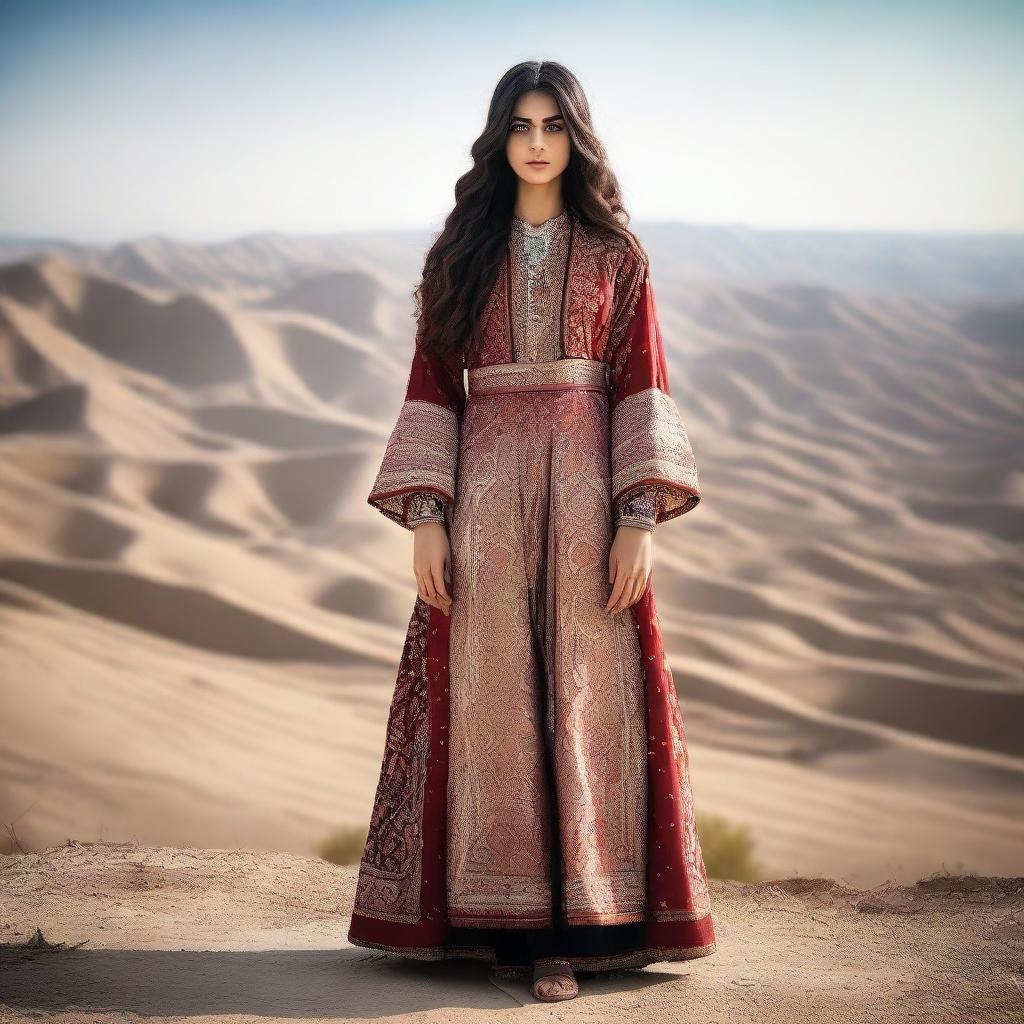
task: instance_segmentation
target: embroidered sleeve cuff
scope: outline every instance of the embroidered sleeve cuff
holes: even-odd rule
[[[425,522],[434,521],[446,524],[448,519],[446,511],[447,507],[447,501],[436,493],[427,491],[416,491],[407,496],[406,522],[411,529]]]
[[[616,527],[624,525],[643,528],[653,532],[656,527],[657,518],[656,511],[656,489],[648,486],[639,488],[632,492],[621,495],[615,505],[615,523]]]

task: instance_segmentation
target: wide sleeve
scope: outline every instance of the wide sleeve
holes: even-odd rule
[[[693,452],[680,412],[670,392],[662,338],[646,254],[630,248],[616,276],[615,304],[606,353],[609,369],[612,492],[617,522],[623,521],[625,510],[648,507],[648,515],[636,517],[639,526],[645,518],[650,527],[688,512],[700,502],[701,494]]]
[[[449,516],[454,503],[460,424],[466,397],[463,376],[463,358],[460,352],[444,358],[423,352],[418,333],[403,405],[388,441],[380,467],[367,501],[386,516],[408,529],[413,529],[429,512],[436,514],[438,506],[424,502],[425,494],[437,495],[445,515]]]

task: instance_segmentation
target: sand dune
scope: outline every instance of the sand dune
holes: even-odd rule
[[[300,310],[321,317],[357,334],[372,336],[380,332],[374,315],[381,305],[382,291],[379,283],[372,275],[361,272],[335,272],[307,275],[290,286],[264,300],[261,305],[270,309]]]
[[[412,338],[409,295],[424,239],[398,235],[297,238],[265,235],[198,247],[150,237],[106,249],[9,241],[0,274],[0,691],[4,724],[0,813],[30,845],[103,837],[307,852],[337,824],[365,825],[379,764],[385,717],[414,593],[410,537],[364,502],[405,388]],[[698,807],[750,824],[769,872],[830,874],[861,885],[956,866],[986,874],[1019,874],[1024,843],[1024,694],[1021,596],[1024,420],[1023,311],[1012,243],[892,239],[891,288],[873,265],[879,239],[663,227],[648,233],[672,389],[693,440],[705,493],[699,509],[657,531],[655,583],[668,652],[685,709]]]
[[[136,289],[97,277],[80,275],[58,260],[46,260],[0,268],[0,292],[47,318],[50,322],[108,358],[183,387],[215,385],[247,377],[249,369],[242,346],[233,333],[230,325],[211,304],[193,295],[183,295],[167,300],[153,300]]]
[[[1019,302],[1024,289],[1024,236],[1005,234],[929,234],[748,228],[744,225],[634,222],[663,277],[704,285],[723,283],[769,289],[792,282],[841,288],[846,293],[929,296],[964,301],[980,298]],[[0,237],[0,262],[14,262],[44,254],[57,254],[80,269],[106,275],[147,287],[159,278],[180,291],[224,290],[264,297],[309,274],[340,270],[365,270],[401,291],[419,274],[425,248],[441,224],[428,231],[352,231],[334,234],[291,235],[263,232],[211,243],[193,244],[162,236],[139,237],[112,247],[75,244],[58,238]]]

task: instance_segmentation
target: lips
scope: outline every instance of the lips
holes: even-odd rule
[[[541,167],[542,166],[546,166],[550,163],[547,161],[531,161],[527,162],[529,166]]]

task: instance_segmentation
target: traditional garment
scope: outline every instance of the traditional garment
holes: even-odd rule
[[[716,950],[706,872],[697,836],[683,723],[650,584],[638,603],[618,615],[608,615],[608,552],[616,526],[626,522],[650,528],[693,508],[701,499],[693,455],[678,409],[670,395],[647,258],[638,245],[592,228],[569,210],[536,227],[514,218],[503,263],[484,312],[482,336],[464,357],[437,358],[416,347],[406,397],[367,501],[408,529],[428,518],[444,519],[449,528],[453,599],[450,618],[416,596],[388,721],[385,753],[360,867],[349,941],[417,958],[473,957],[524,968],[537,956],[564,955],[576,969],[599,970],[704,956]]]
[[[514,360],[531,362],[556,360],[563,357],[559,319],[561,311],[568,254],[569,214],[567,210],[539,225],[533,225],[517,217],[512,218],[509,251],[511,259],[511,303],[514,320],[512,334]],[[653,531],[656,525],[656,487],[641,486],[618,496],[615,505],[615,524],[636,526]],[[409,496],[410,505],[406,523],[411,529],[425,521],[449,522],[450,514],[446,499],[429,491],[419,491]]]

